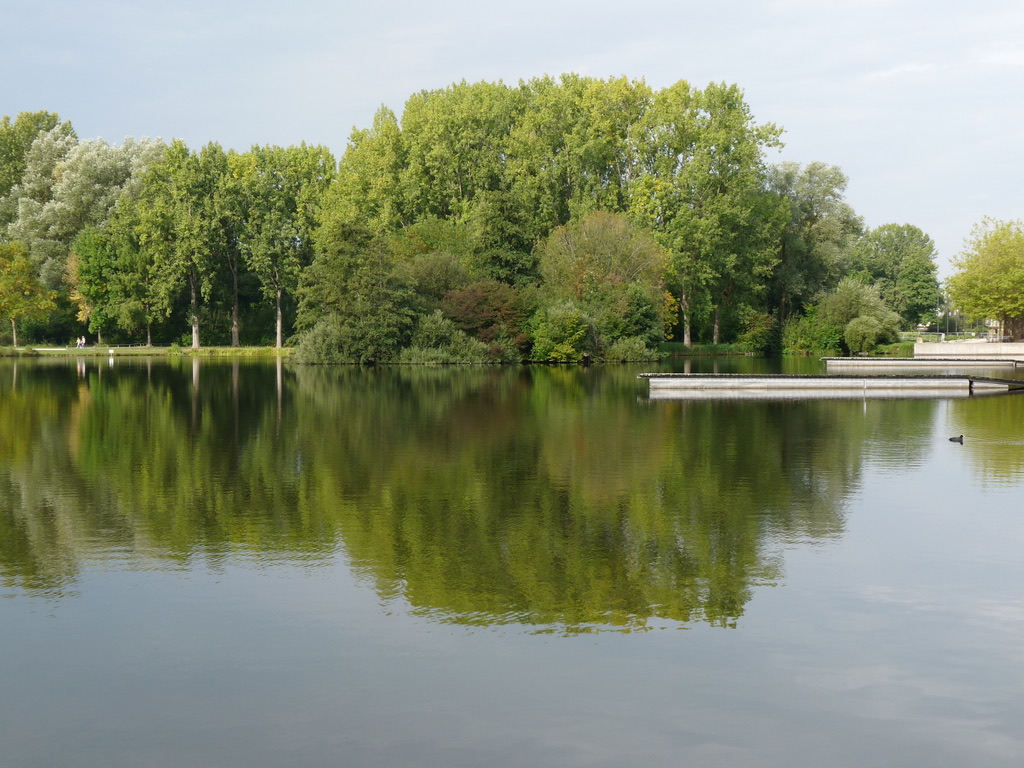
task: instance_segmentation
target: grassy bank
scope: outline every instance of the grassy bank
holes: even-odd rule
[[[664,342],[658,346],[658,351],[674,357],[693,356],[753,356],[757,354],[751,350],[749,346],[737,343],[731,344],[694,344],[687,346],[681,342]]]
[[[245,358],[262,357],[289,357],[294,350],[289,347],[278,349],[274,347],[203,347],[196,349],[174,345],[149,347],[141,346],[91,345],[84,348],[48,346],[42,345],[37,347],[0,347],[0,356],[70,356],[75,357],[106,356],[184,356]]]

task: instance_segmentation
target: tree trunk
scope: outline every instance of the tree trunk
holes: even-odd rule
[[[18,346],[16,322],[15,318],[11,317],[12,331],[12,343],[14,347]]]
[[[197,288],[194,281],[191,281],[190,290],[191,290],[190,303],[190,317],[192,329],[192,349],[200,349],[199,332],[199,320]]]
[[[232,268],[233,288],[232,324],[231,333],[231,346],[236,348],[240,347],[239,330],[239,312],[238,289],[238,272],[237,267]]]
[[[689,308],[689,301],[685,290],[680,290],[680,306],[682,315],[683,327],[683,344],[688,348],[692,347],[691,338],[691,324]]]
[[[720,309],[716,306],[713,313],[713,337],[712,342],[715,346],[719,344],[720,336]]]
[[[152,347],[151,324],[148,320],[146,326],[146,343],[147,347]]]
[[[283,345],[283,326],[282,303],[282,297],[283,291],[279,286],[276,293],[276,346],[279,350]]]
[[[98,346],[103,344],[102,336],[102,332],[100,328],[97,331],[97,336],[96,345]]]

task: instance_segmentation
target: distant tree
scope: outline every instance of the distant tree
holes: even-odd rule
[[[936,259],[937,253],[933,240],[917,227],[910,225],[885,224],[864,234],[856,243],[849,257],[848,270],[866,275],[878,288],[882,299],[903,318],[906,325],[912,325],[934,316],[939,299]]]
[[[805,167],[793,162],[784,162],[768,168],[767,189],[783,202],[788,220],[778,241],[778,260],[768,284],[770,304],[783,325],[793,313],[802,312],[805,306],[823,294],[833,290],[845,272],[849,253],[863,229],[863,223],[843,197],[849,180],[839,167],[813,161]]]
[[[738,87],[711,83],[703,92],[682,81],[657,93],[637,136],[642,160],[636,181],[631,185],[630,214],[654,230],[661,245],[669,252],[682,320],[684,344],[691,344],[691,329],[698,310],[705,306],[713,316],[714,342],[718,341],[720,310],[737,304],[741,296],[762,287],[776,261],[771,210],[766,209],[763,191],[765,178],[764,151],[779,146],[780,129],[772,124],[756,125]]]
[[[668,264],[667,254],[655,241],[651,233],[630,223],[625,216],[596,210],[577,222],[556,228],[539,247],[539,267],[544,283],[544,293],[554,302],[574,301],[583,307],[594,320],[605,341],[610,342],[625,336],[650,335],[652,330],[659,335],[661,330],[660,313]]]
[[[331,205],[339,215],[351,222],[361,222],[377,235],[391,233],[412,222],[406,211],[407,206],[403,190],[402,175],[407,163],[405,143],[395,113],[382,106],[375,115],[371,129],[354,129],[349,139],[349,145],[339,164],[336,181],[332,186],[330,194]]]
[[[823,298],[818,309],[818,320],[842,330],[849,347],[850,339],[854,340],[854,347],[849,348],[851,352],[864,351],[881,341],[896,341],[899,333],[899,315],[889,308],[882,299],[876,286],[866,284],[852,277],[843,278],[834,291]]]
[[[1004,221],[987,218],[975,226],[965,248],[953,262],[958,271],[948,280],[948,292],[953,304],[970,317],[978,319],[996,319],[1004,325],[1004,333],[1015,338],[1024,338],[1024,225],[1020,220]]]
[[[69,122],[64,123],[37,134],[24,158],[24,171],[18,183],[13,186],[0,207],[10,212],[6,232],[7,239],[21,242],[37,268],[41,282],[50,289],[56,289],[63,284],[66,249],[56,248],[48,236],[46,211],[53,198],[63,163],[79,142]]]
[[[113,273],[102,279],[109,280],[101,290],[108,301],[106,312],[122,330],[132,332],[144,330],[146,346],[153,346],[152,325],[166,314],[163,308],[163,299],[156,268],[167,244],[152,228],[152,222],[146,220],[151,200],[143,197],[140,190],[125,190],[102,233],[106,241],[105,246],[114,253],[110,254],[104,249],[75,251],[80,260],[87,260],[94,255],[101,261],[96,275],[107,275],[105,266],[112,254],[114,260]]]
[[[596,355],[599,351],[597,333],[592,320],[582,308],[572,302],[568,302],[541,307],[534,316],[531,323],[533,344],[531,355],[532,360],[540,362],[578,363],[582,361],[585,355]]]
[[[111,324],[118,298],[114,287],[119,278],[116,252],[107,236],[100,230],[90,227],[82,231],[76,239],[67,260],[67,279],[71,288],[70,299],[78,309],[77,316],[78,321],[87,324],[90,331],[97,334],[97,342],[102,343],[102,331]]]
[[[393,258],[385,242],[374,238],[368,230],[354,227],[343,220],[331,219],[321,226],[316,235],[316,255],[313,262],[303,273],[299,288],[299,307],[297,324],[300,329],[298,354],[301,361],[316,363],[375,363],[393,361],[409,339],[414,320],[412,291],[395,273]]]
[[[186,296],[188,322],[191,328],[192,348],[199,348],[201,311],[209,301],[217,285],[219,266],[218,257],[225,247],[226,233],[218,210],[217,181],[227,168],[226,155],[218,144],[211,143],[195,154],[181,140],[175,140],[168,148],[163,159],[147,172],[135,212],[137,216],[136,232],[141,246],[152,258],[153,295],[156,309],[168,317],[184,290]]]
[[[525,326],[530,310],[526,300],[518,290],[508,284],[492,280],[476,282],[448,293],[443,297],[442,308],[444,315],[453,321],[461,330],[490,345],[497,345],[503,341],[513,344],[521,351],[525,350],[528,339]]]
[[[312,262],[314,220],[322,195],[335,175],[334,158],[326,148],[303,145],[285,148],[273,146],[255,147],[247,153],[234,157],[232,163],[244,206],[238,233],[245,262],[259,280],[265,298],[273,302],[275,310],[275,337],[277,348],[283,347],[284,329],[284,302],[293,296],[298,286],[301,271]]]
[[[46,111],[21,112],[13,122],[7,114],[0,121],[0,201],[20,182],[25,169],[27,156],[32,144],[40,133],[51,130],[60,124],[59,114]],[[0,209],[0,231],[8,223]]]
[[[53,293],[42,286],[36,277],[34,266],[25,249],[20,243],[0,243],[0,317],[8,318],[11,324],[13,345],[18,346],[17,326],[20,319],[42,317],[53,308]]]

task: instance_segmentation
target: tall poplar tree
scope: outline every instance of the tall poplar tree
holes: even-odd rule
[[[781,130],[772,124],[756,125],[737,85],[711,84],[703,92],[682,81],[657,93],[639,134],[643,139],[640,166],[643,170],[631,187],[631,214],[656,232],[660,243],[669,251],[680,305],[684,344],[691,345],[694,317],[703,310],[713,317],[716,342],[721,308],[765,280],[775,261],[763,223],[774,221],[772,212],[764,207],[765,150],[780,146]]]
[[[187,315],[192,337],[191,346],[199,349],[201,312],[213,293],[217,278],[217,249],[223,247],[224,233],[215,211],[217,176],[226,169],[225,154],[218,144],[210,143],[198,153],[192,152],[182,140],[175,140],[170,144],[162,162],[155,165],[147,175],[140,201],[138,229],[140,244],[154,255],[154,276],[158,308],[169,317],[183,286],[187,296]]]
[[[285,148],[273,146],[255,147],[249,152],[233,159],[233,176],[237,177],[246,209],[239,231],[241,250],[247,265],[259,279],[264,296],[275,304],[275,343],[278,348],[283,346],[285,301],[294,295],[303,269],[312,262],[314,223],[321,196],[334,177],[335,165],[333,157],[325,147],[301,145]]]

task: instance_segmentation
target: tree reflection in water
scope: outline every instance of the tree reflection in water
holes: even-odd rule
[[[862,463],[872,452],[901,451],[909,436],[926,436],[934,427],[934,401],[850,402],[649,402],[635,367],[316,368],[258,363],[124,360],[80,366],[71,361],[0,366],[0,575],[6,590],[68,595],[82,570],[126,567],[138,562],[185,568],[193,558],[303,564],[334,562],[341,550],[355,573],[382,595],[439,620],[471,624],[524,623],[540,631],[634,630],[665,623],[735,625],[756,587],[781,579],[786,543],[841,536],[845,501],[858,485]],[[1001,463],[985,470],[1014,471]]]

